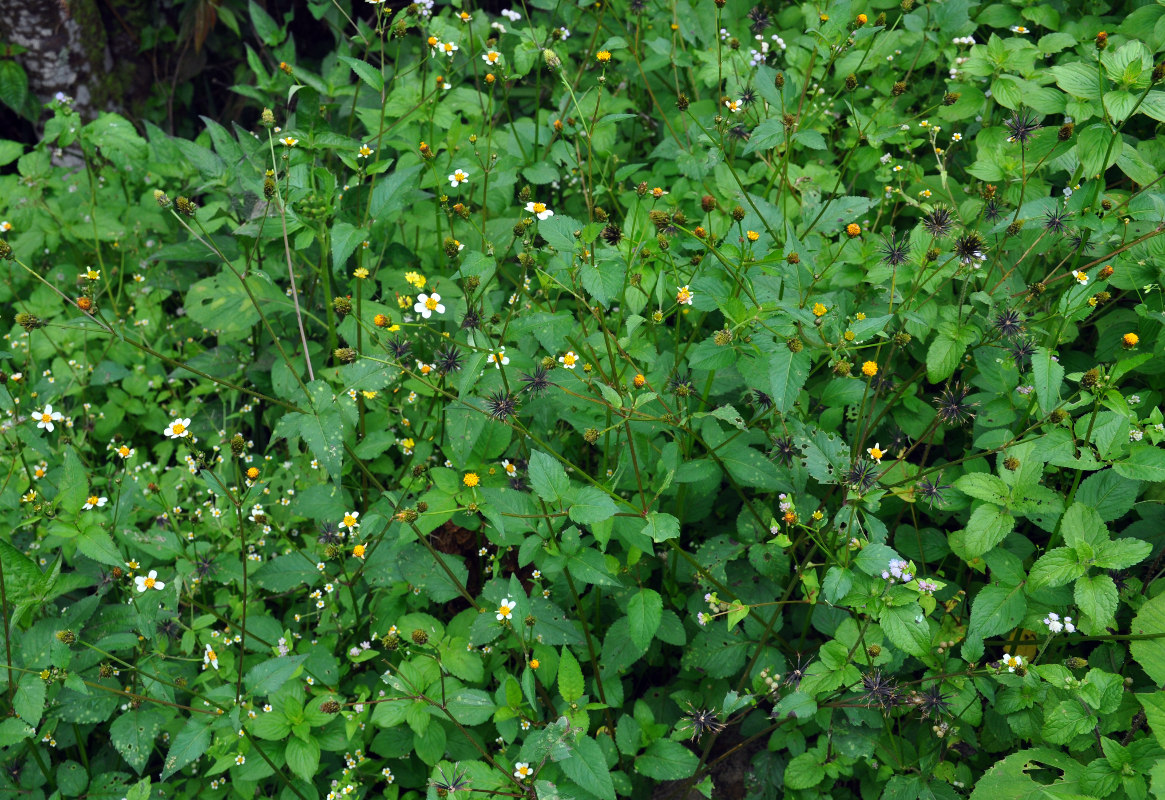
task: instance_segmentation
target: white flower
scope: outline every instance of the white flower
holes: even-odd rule
[[[1060,619],[1059,615],[1054,612],[1050,612],[1042,621],[1049,629],[1052,634],[1061,632],[1064,628],[1064,626]]]
[[[502,600],[496,614],[496,619],[499,621],[511,619],[513,610],[516,606],[516,602],[509,598],[507,598]]]
[[[212,666],[216,671],[219,667],[217,655],[208,642],[205,646],[204,659],[204,666]]]
[[[491,50],[481,55],[482,60],[491,66],[499,63],[501,56],[501,54],[493,50]]]
[[[240,754],[235,757],[235,763],[240,766],[244,765],[246,760],[244,755]]]
[[[885,453],[880,447],[880,443],[876,443],[873,447],[867,449],[868,454],[876,463],[880,463],[881,460]]]
[[[1022,656],[1006,654],[1002,660],[1002,663],[1008,668],[1008,672],[1015,672],[1016,669],[1023,666]]]
[[[462,183],[468,182],[469,173],[460,169],[456,169],[453,173],[448,176],[451,186],[455,188]]]
[[[42,411],[34,414],[33,418],[39,421],[36,427],[45,429],[50,432],[54,432],[54,422],[62,421],[63,417],[60,412],[54,412],[50,404],[46,404]]]
[[[172,439],[180,438],[189,435],[188,428],[191,422],[190,418],[180,418],[172,421],[168,427],[162,433]]]
[[[544,203],[536,202],[527,202],[525,210],[529,213],[535,214],[539,220],[544,220],[554,215],[553,213]]]
[[[568,351],[565,355],[558,358],[559,363],[563,364],[564,368],[572,370],[576,368],[578,357],[573,351]]]
[[[350,511],[345,514],[342,521],[339,523],[339,527],[346,528],[351,531],[359,526],[358,518],[359,516],[359,511]]]
[[[298,143],[298,139],[288,136],[280,139],[280,143],[289,148],[296,146]]]
[[[687,284],[677,288],[677,295],[676,297],[677,303],[691,306],[694,298],[694,294]]]
[[[1064,626],[1064,630],[1069,633],[1073,633],[1077,630],[1075,626],[1072,622],[1072,618],[1066,615],[1063,622]]]
[[[1029,32],[1027,28],[1020,25],[1010,26],[1009,30],[1014,33],[1025,34]]]
[[[516,22],[522,18],[522,15],[518,12],[512,9],[504,9],[499,13],[507,18],[512,22]]]
[[[157,580],[157,574],[156,570],[150,570],[146,576],[139,575],[135,577],[135,584],[139,592],[144,592],[148,589],[152,588],[160,591],[165,588],[165,583]]]
[[[514,777],[520,780],[524,780],[531,776],[533,772],[528,763],[524,762],[515,763]]]
[[[738,100],[725,100],[724,104],[727,109],[732,113],[737,113],[741,110],[742,106],[741,102]]]
[[[414,306],[414,311],[426,319],[430,318],[434,312],[442,315],[445,311],[445,307],[440,302],[441,298],[439,294],[427,295],[422,293],[418,295],[417,301]]]
[[[441,44],[442,50],[450,59],[459,48],[457,44],[450,42],[446,42]]]
[[[502,345],[496,353],[492,351],[487,355],[487,360],[495,365],[495,368],[499,369],[503,365],[508,365],[509,359],[505,354],[505,347]]]
[[[107,497],[94,495],[88,497],[86,502],[83,506],[83,510],[89,510],[93,508],[99,508],[104,506],[107,502]]]
[[[12,224],[9,221],[5,220],[0,222],[0,232],[10,232],[13,228]]]

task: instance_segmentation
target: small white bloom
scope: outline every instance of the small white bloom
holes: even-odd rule
[[[152,588],[160,591],[165,588],[165,583],[157,580],[157,574],[156,570],[150,570],[146,576],[139,575],[135,577],[135,581],[136,587],[139,592],[144,592],[148,589]]]
[[[451,186],[455,188],[462,183],[468,182],[469,173],[460,169],[456,169],[453,173],[448,176]]]
[[[343,520],[339,523],[339,527],[346,528],[350,531],[355,530],[359,525],[358,518],[361,512],[355,511],[351,511],[344,514]]]
[[[162,433],[172,439],[181,438],[190,434],[188,430],[191,421],[190,418],[180,418],[172,421],[168,427]]]
[[[578,360],[578,356],[572,351],[568,351],[564,356],[559,356],[558,361],[567,369],[575,370]]]
[[[61,413],[53,411],[51,404],[46,404],[43,410],[34,414],[33,418],[39,421],[36,427],[45,429],[50,432],[54,432],[54,422],[62,421],[63,417]]]
[[[514,777],[520,780],[524,780],[530,777],[534,773],[527,762],[518,762],[515,764]]]
[[[539,220],[544,220],[554,215],[553,212],[544,203],[536,202],[527,202],[525,210],[529,213],[535,214]]]
[[[496,619],[499,621],[512,619],[512,610],[516,607],[516,602],[509,598],[507,598],[502,600],[496,614]]]
[[[107,502],[107,498],[102,496],[93,495],[88,497],[86,502],[83,506],[83,510],[89,510],[93,508],[97,508],[104,507]]]
[[[422,293],[418,295],[417,301],[414,306],[414,311],[426,319],[430,318],[434,312],[442,315],[445,311],[445,307],[440,302],[441,298],[439,294],[427,295]]]

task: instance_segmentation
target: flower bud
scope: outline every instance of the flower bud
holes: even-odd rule
[[[412,630],[411,637],[414,643],[418,645],[423,645],[427,643],[429,639],[429,634],[420,628]]]
[[[942,102],[944,106],[951,106],[958,102],[961,96],[961,94],[957,92],[949,92],[944,95]]]
[[[793,353],[798,353],[802,351],[805,346],[799,337],[792,337],[786,341],[786,345],[789,351]]]
[[[56,639],[66,645],[73,645],[76,641],[76,635],[72,630],[67,629],[56,632]]]
[[[157,188],[154,192],[154,197],[156,201],[161,208],[169,208],[172,202],[165,192]]]
[[[230,448],[233,455],[239,457],[245,453],[247,448],[246,441],[242,434],[236,433],[230,440]]]
[[[907,89],[907,85],[905,81],[896,81],[892,87],[891,94],[896,97],[902,95]]]
[[[26,332],[30,332],[36,329],[45,327],[47,323],[34,315],[22,312],[15,315],[15,322],[23,328]]]
[[[264,108],[261,113],[260,122],[261,125],[268,128],[273,127],[275,123],[275,118],[271,108]]]
[[[544,62],[547,68],[552,71],[557,70],[561,65],[561,61],[557,54],[552,49],[544,49],[542,52]]]
[[[350,298],[343,296],[338,296],[333,299],[333,309],[342,317],[351,313],[352,309],[352,304]]]
[[[358,354],[356,350],[352,348],[344,347],[335,349],[333,355],[336,361],[345,364],[352,363],[358,358]]]
[[[324,702],[320,705],[320,711],[327,714],[333,714],[339,712],[341,707],[339,703],[335,700],[331,699]]]
[[[196,213],[198,206],[194,203],[184,196],[179,196],[175,202],[175,206],[178,212],[187,217],[194,217]]]

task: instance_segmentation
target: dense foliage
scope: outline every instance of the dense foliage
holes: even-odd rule
[[[369,2],[305,3],[331,52],[301,61],[287,25],[253,2],[228,4],[248,61],[231,90],[251,104],[246,121],[208,119],[194,141],[112,113],[85,121],[63,97],[46,106],[40,143],[0,142],[5,322],[0,558],[6,668],[0,670],[0,793],[7,797],[523,797],[976,798],[1165,796],[1165,416],[1165,265],[1164,6],[947,0],[754,6],[731,0],[613,0],[575,6],[542,0],[497,13],[428,2],[398,10]]]

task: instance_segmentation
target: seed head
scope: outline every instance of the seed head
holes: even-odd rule
[[[429,639],[429,634],[422,629],[413,629],[411,636],[414,643],[418,645],[423,645],[427,643]]]
[[[333,307],[336,313],[342,317],[351,313],[352,309],[351,298],[344,296],[338,296],[333,299]]]
[[[359,354],[357,352],[354,348],[338,348],[334,350],[333,355],[336,361],[345,364],[352,363],[357,359]]]
[[[963,424],[974,418],[975,414],[970,410],[978,404],[967,401],[971,388],[959,382],[945,388],[935,400],[937,415],[942,422],[949,425],[958,424]]]
[[[329,699],[320,704],[320,711],[327,714],[333,714],[339,712],[341,707],[339,702],[333,699]]]

